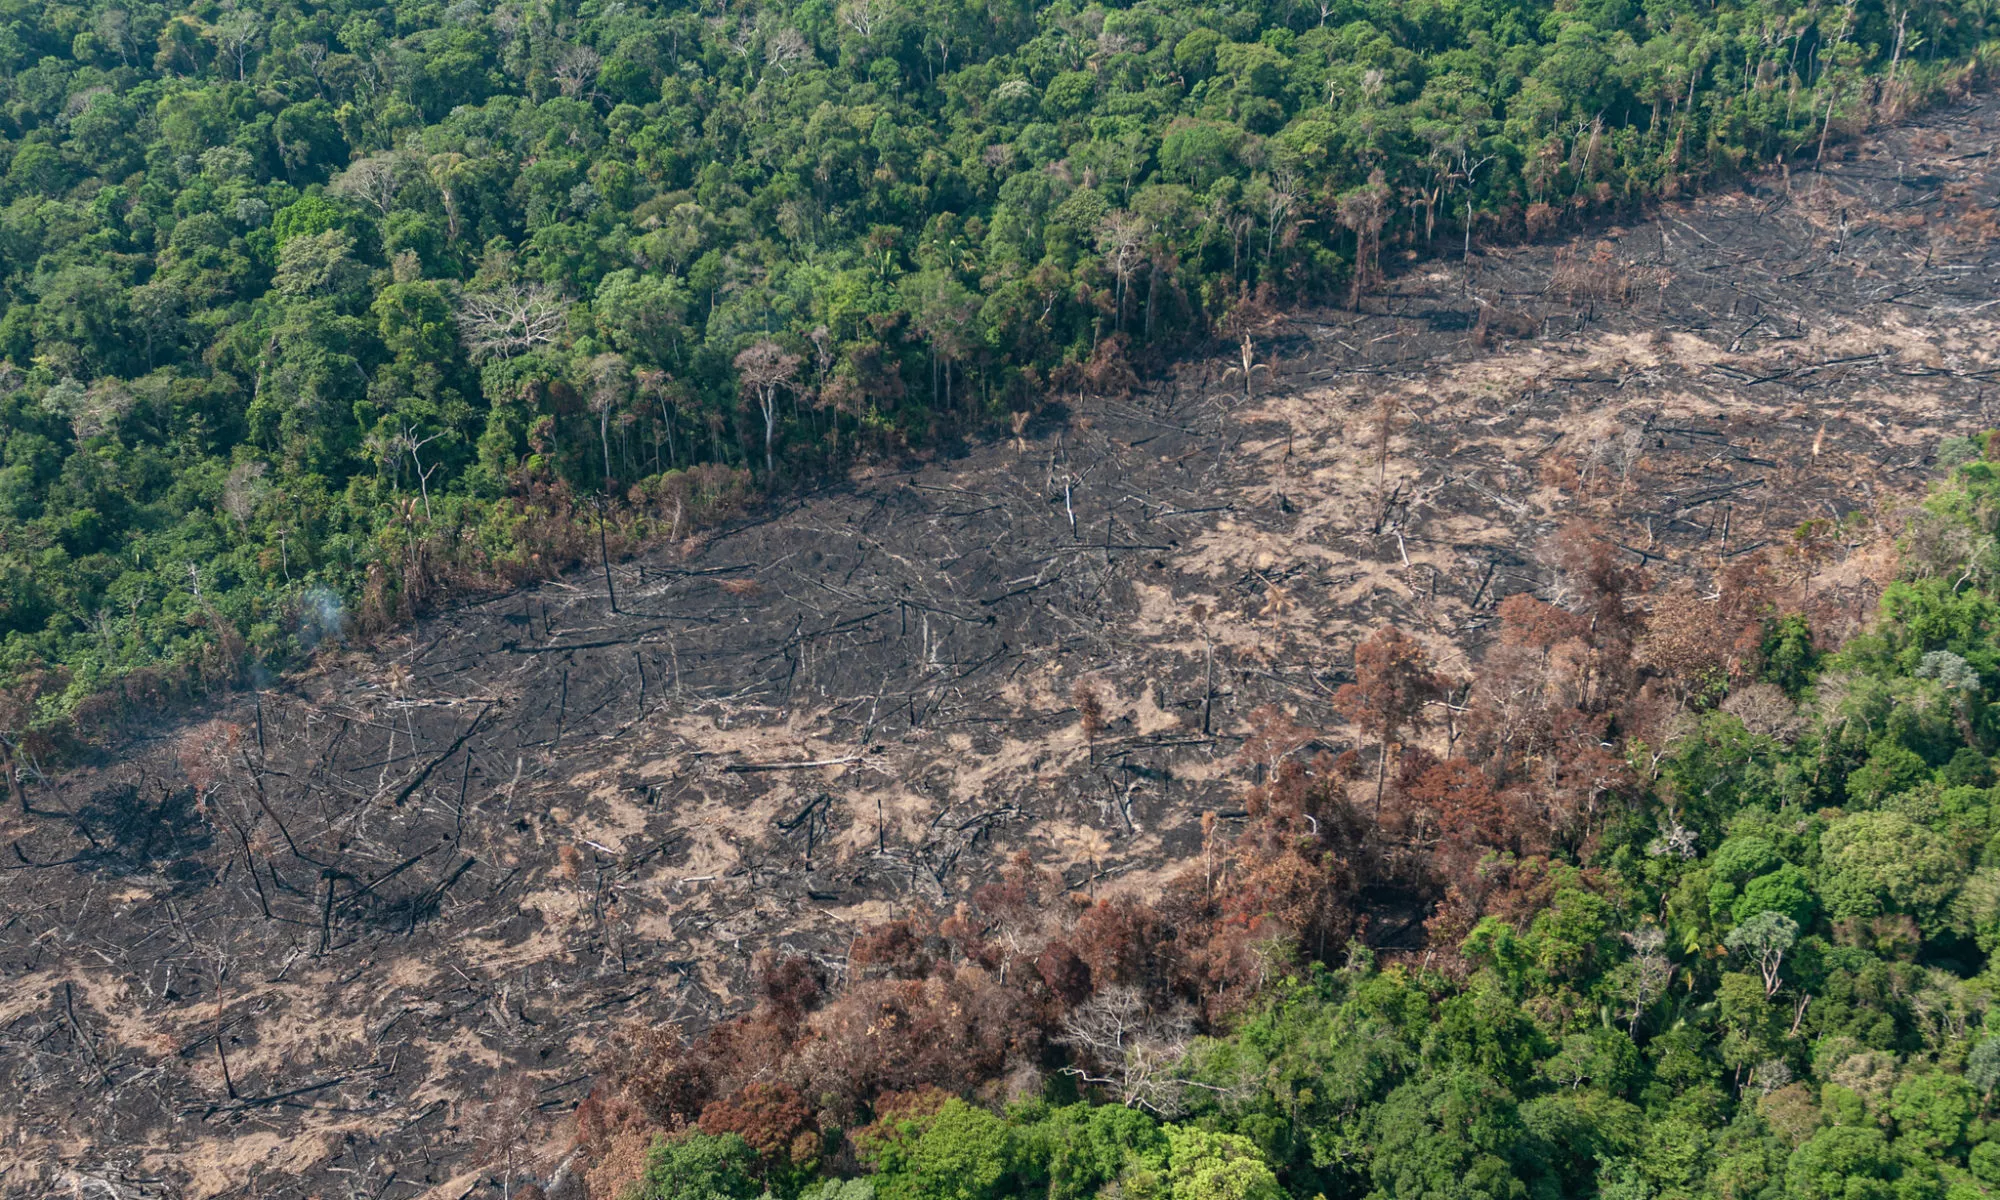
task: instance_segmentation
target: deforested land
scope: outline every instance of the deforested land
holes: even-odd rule
[[[2000,937],[2000,650],[1994,640],[2000,465],[2000,105],[1982,86],[1978,15],[1938,9],[1045,9],[480,7],[393,10],[26,9],[9,16],[0,346],[0,728],[9,762],[0,843],[0,1195],[1061,1199],[1071,1197],[1982,1196],[2000,1188],[1988,953]]]

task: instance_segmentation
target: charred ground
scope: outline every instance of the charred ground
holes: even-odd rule
[[[1763,552],[1825,611],[1862,619],[1881,580],[1894,513],[1930,479],[1940,438],[1989,428],[2000,366],[2000,237],[1991,154],[2000,143],[2000,102],[1936,114],[1858,147],[1820,176],[1773,177],[1569,243],[1416,262],[1358,310],[1253,320],[1242,348],[1115,397],[1064,397],[1012,438],[910,470],[875,469],[690,544],[618,566],[614,611],[601,576],[578,576],[449,614],[108,753],[100,766],[26,784],[25,803],[1,815],[0,989],[0,1194],[105,1186],[119,1196],[473,1195],[488,1165],[526,1158],[591,1085],[593,1053],[621,1021],[707,1021],[737,1008],[751,955],[778,946],[839,959],[853,931],[911,901],[946,905],[1021,848],[1083,889],[1150,888],[1197,842],[1200,813],[1236,807],[1235,752],[1252,709],[1275,703],[1344,746],[1331,701],[1359,635],[1386,621],[1424,637],[1444,667],[1463,674],[1501,597],[1554,584],[1534,549],[1573,517],[1589,518],[1666,587]],[[1384,895],[1375,940],[1409,945],[1422,912]],[[1102,702],[1106,726],[1088,738],[1076,708],[1079,682]],[[501,1081],[530,1080],[529,1101],[494,1105]]]

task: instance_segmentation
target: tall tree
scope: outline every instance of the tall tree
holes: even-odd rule
[[[764,432],[763,443],[767,476],[774,471],[773,447],[777,418],[777,402],[780,394],[795,384],[802,361],[801,357],[790,353],[773,340],[763,338],[738,354],[734,360],[740,382],[756,399],[763,421]]]
[[[1349,721],[1373,734],[1378,745],[1378,760],[1373,809],[1379,819],[1391,748],[1399,733],[1425,726],[1425,705],[1442,690],[1442,682],[1430,665],[1428,653],[1421,644],[1393,626],[1383,626],[1354,648],[1354,682],[1345,685],[1336,692],[1335,705]]]

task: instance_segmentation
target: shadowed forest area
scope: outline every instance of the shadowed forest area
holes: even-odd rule
[[[1822,174],[1773,174],[1562,243],[1414,262],[1346,309],[1258,310],[1234,353],[1114,387],[1064,390],[1011,434],[917,467],[872,466],[663,547],[420,621],[172,722],[141,725],[89,764],[13,773],[0,898],[0,1055],[14,1087],[0,1124],[0,1187],[25,1194],[777,1197],[1784,1196],[1985,1196],[2000,1176],[1989,1127],[2000,1049],[1984,1032],[1994,931],[1993,611],[1996,142],[2000,104],[1971,100],[1848,144]]]

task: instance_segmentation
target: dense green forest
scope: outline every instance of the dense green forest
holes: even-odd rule
[[[102,724],[284,662],[330,633],[405,620],[446,588],[544,576],[595,552],[600,518],[614,547],[683,534],[761,486],[990,427],[1058,387],[1115,387],[1160,354],[1210,333],[1242,303],[1359,296],[1379,274],[1384,253],[1464,250],[1474,237],[1530,235],[1773,159],[1812,160],[1831,137],[1909,108],[1981,63],[1991,27],[1986,5],[1806,0],[1276,0],[1032,6],[1020,0],[802,0],[662,6],[611,1],[197,3],[0,3],[0,537],[0,729]]]
[[[1631,604],[1642,579],[1588,550],[1568,560],[1579,603],[1565,610],[1524,595],[1506,601],[1501,641],[1483,663],[1451,758],[1400,747],[1379,817],[1369,813],[1374,771],[1346,756],[1311,755],[1311,733],[1268,711],[1244,752],[1249,817],[1232,832],[1212,823],[1197,862],[1161,895],[1143,899],[1070,896],[1023,861],[967,902],[863,934],[838,979],[807,959],[767,960],[754,1009],[688,1043],[663,1030],[635,1039],[578,1119],[595,1195],[660,1200],[805,1196],[813,1200],[1489,1200],[1566,1197],[1786,1200],[1968,1200],[2000,1194],[2000,1033],[1990,1030],[2000,938],[2000,657],[1995,640],[2000,462],[1960,466],[1919,515],[1874,629],[1826,649],[1751,571],[1719,584],[1716,598]],[[1370,642],[1340,703],[1359,726],[1442,685],[1413,643],[1386,629]],[[1358,895],[1388,880],[1423,898],[1430,949],[1378,957],[1351,939]]]

